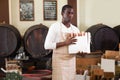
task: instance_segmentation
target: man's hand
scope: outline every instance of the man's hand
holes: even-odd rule
[[[65,41],[65,43],[66,45],[75,44],[75,42],[78,40],[73,37],[68,37]]]
[[[78,52],[77,55],[84,57],[86,57],[84,56],[88,53]]]

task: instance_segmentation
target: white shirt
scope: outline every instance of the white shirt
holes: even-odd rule
[[[48,33],[46,37],[45,44],[44,45],[45,49],[56,49],[56,45],[57,43],[62,41],[62,38],[66,36],[63,35],[66,33],[79,33],[80,32],[78,28],[71,24],[70,23],[70,27],[68,29],[63,23],[59,22],[55,22],[57,23],[52,24],[49,29]],[[63,36],[63,37],[61,36],[62,34]]]

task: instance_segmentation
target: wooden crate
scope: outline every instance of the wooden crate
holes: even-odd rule
[[[92,56],[86,55],[88,56],[82,57],[77,57],[76,62],[76,70],[78,75],[80,72],[81,71],[83,71],[87,69],[90,69],[92,65],[97,65],[98,61],[100,64],[101,59],[101,55],[94,56],[96,55]]]
[[[104,56],[106,59],[116,59],[117,56],[119,56],[119,51],[107,50],[106,49]]]

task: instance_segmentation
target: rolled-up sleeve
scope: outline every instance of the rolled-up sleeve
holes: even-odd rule
[[[56,32],[54,26],[52,26],[50,27],[45,40],[44,48],[47,49],[55,49],[56,48],[56,44],[55,40],[56,36]]]

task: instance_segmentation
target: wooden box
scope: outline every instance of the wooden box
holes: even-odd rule
[[[96,65],[99,63],[100,63],[101,58],[101,54],[89,54],[83,57],[78,56],[76,60],[76,70],[78,75],[80,72],[81,71],[83,71],[87,69],[88,70],[92,69],[91,68],[91,66]]]

